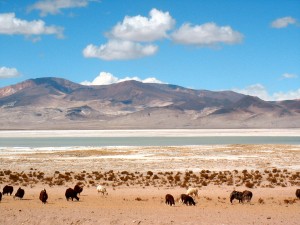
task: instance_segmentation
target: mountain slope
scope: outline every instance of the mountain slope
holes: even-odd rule
[[[110,85],[92,86],[86,86],[78,84],[59,78],[50,78],[31,79],[18,84],[6,87],[0,89],[0,125],[2,129],[117,129],[140,128],[246,128],[251,127],[256,128],[300,127],[300,101],[267,102],[256,97],[248,96],[230,91],[215,92],[206,90],[195,90],[168,84],[147,84],[135,81],[126,81]]]

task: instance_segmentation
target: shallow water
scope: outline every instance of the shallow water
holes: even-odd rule
[[[72,170],[76,171],[84,169],[89,170],[122,170],[127,169],[133,171],[160,170],[176,170],[180,171],[188,169],[196,170],[207,169],[213,170],[251,169],[261,169],[276,167],[300,170],[300,132],[287,130],[286,132],[277,131],[232,131],[200,131],[190,130],[186,131],[178,130],[152,131],[111,131],[107,133],[103,131],[32,131],[29,132],[13,131],[0,132],[0,166],[14,170],[28,170],[33,167],[38,169],[42,168],[47,171],[59,170],[64,171]],[[211,136],[206,135],[210,132]]]
[[[112,146],[182,146],[205,145],[217,145],[240,144],[279,144],[300,145],[300,136],[206,136],[204,137],[33,137],[0,137],[0,147],[28,147],[32,148],[45,147],[56,147],[85,146],[95,147]]]

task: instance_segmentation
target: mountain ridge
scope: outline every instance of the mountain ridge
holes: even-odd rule
[[[231,91],[215,91],[190,89],[175,85],[169,84],[145,83],[131,80],[109,85],[89,86],[81,85],[65,79],[54,77],[46,77],[42,78],[30,79],[14,85],[0,88],[0,123],[1,129],[137,129],[186,128],[289,128],[300,127],[300,100],[276,101],[265,101],[257,97],[241,94]]]

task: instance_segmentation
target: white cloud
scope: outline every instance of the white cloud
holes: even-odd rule
[[[285,92],[277,92],[270,94],[268,92],[266,88],[261,84],[256,84],[248,86],[246,88],[242,89],[233,89],[233,91],[247,95],[256,96],[264,100],[269,101],[276,101],[287,100],[300,99],[300,88],[297,90],[293,90]]]
[[[30,9],[28,10],[37,10],[41,11],[40,15],[42,16],[46,16],[48,14],[57,14],[61,12],[61,9],[73,8],[78,7],[86,7],[88,4],[90,0],[42,0],[37,2],[28,8]]]
[[[282,17],[284,18],[279,18],[275,20],[271,23],[271,27],[281,29],[279,28],[284,28],[288,26],[290,24],[294,24],[296,23],[296,19],[295,19],[291,17]]]
[[[117,83],[130,80],[134,80],[145,83],[163,83],[157,79],[153,77],[149,78],[147,78],[143,80],[137,77],[129,77],[121,78],[121,79],[114,76],[110,73],[106,72],[100,72],[100,73],[92,82],[86,81],[81,82],[82,85],[107,85],[115,83]]]
[[[16,68],[10,68],[4,67],[0,67],[0,79],[3,78],[11,78],[20,76],[20,74]]]
[[[30,21],[22,20],[15,17],[15,13],[2,13],[4,14],[0,14],[0,34],[12,35],[16,34],[20,35],[24,35],[28,36],[33,35],[55,35],[59,38],[63,38],[63,28],[55,26],[46,26],[44,21],[40,20],[36,20]]]
[[[243,39],[243,35],[239,32],[235,31],[229,26],[223,26],[219,27],[214,23],[206,23],[202,25],[191,26],[191,25],[187,23],[182,25],[179,29],[173,32],[171,36],[174,42],[182,44],[194,45],[199,46],[214,46],[219,43],[232,44],[240,43]]]
[[[149,42],[168,37],[166,32],[172,28],[175,22],[169,14],[168,12],[163,12],[156,9],[152,9],[149,14],[149,18],[138,15],[139,16],[130,17],[126,16],[122,22],[117,24],[108,34],[109,39],[107,43],[102,45],[98,46],[91,44],[85,47],[83,51],[84,57],[91,58],[99,58],[103,60],[123,60],[134,59],[154,55],[158,50],[158,46],[151,44],[142,44],[139,42]]]
[[[297,78],[299,77],[295,74],[285,73],[280,77],[283,79],[292,79]]]
[[[126,77],[118,80],[118,82],[128,81],[129,80],[133,80],[138,81],[144,83],[164,83],[159,80],[153,77],[148,78],[144,79],[139,79],[141,78],[134,76],[136,77]]]
[[[114,40],[110,40],[108,43],[100,46],[96,46],[92,44],[88,45],[83,51],[83,53],[84,57],[91,58],[99,58],[105,60],[123,60],[139,58],[146,56],[154,55],[157,51],[158,47],[154,45],[142,45],[138,43],[127,41]]]
[[[175,20],[170,16],[169,12],[163,12],[156,9],[152,9],[149,14],[149,18],[138,15],[133,17],[126,16],[122,23],[118,23],[107,36],[117,39],[125,40],[130,41],[145,42],[149,42],[161,39],[167,37],[167,31],[171,29],[175,25]]]
[[[264,100],[272,100],[270,95],[268,93],[266,89],[263,85],[259,84],[254,84],[247,87],[243,89],[233,89],[233,91],[243,94],[247,95],[256,96]]]
[[[172,30],[175,24],[175,21],[168,12],[164,12],[153,8],[149,13],[149,17],[144,17],[140,15],[134,16],[133,17],[127,16],[107,33],[108,42],[99,46],[92,44],[90,44],[83,49],[83,55],[87,58],[98,58],[104,60],[121,60],[134,59],[154,55],[158,50],[158,46],[150,43],[161,39],[168,38],[178,43],[199,46],[208,46],[213,47],[221,43],[228,44],[234,44],[242,42],[243,38],[242,34],[234,30],[229,26],[224,26],[220,27],[213,23],[208,23],[196,26],[192,26],[189,24],[185,24],[171,34],[171,39],[168,32]],[[141,44],[146,41],[148,43]]]
[[[164,83],[154,77],[150,77],[148,78],[147,78],[141,81],[144,83]]]
[[[300,87],[298,90],[294,90],[286,92],[278,92],[273,94],[273,98],[278,101],[285,100],[290,100],[299,99],[300,101]]]
[[[111,74],[112,73],[104,72],[100,72],[100,73],[92,82],[86,81],[80,83],[83,85],[107,85],[115,83],[117,83],[119,79]]]

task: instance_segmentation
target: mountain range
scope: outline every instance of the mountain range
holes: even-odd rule
[[[61,78],[48,77],[44,78],[30,79],[14,85],[0,88],[0,129],[132,129],[166,129],[223,128],[300,128],[300,99],[281,101],[265,101],[259,98],[230,91],[219,91],[195,90],[169,84],[145,83],[132,80],[109,85],[87,86],[76,83]]]

